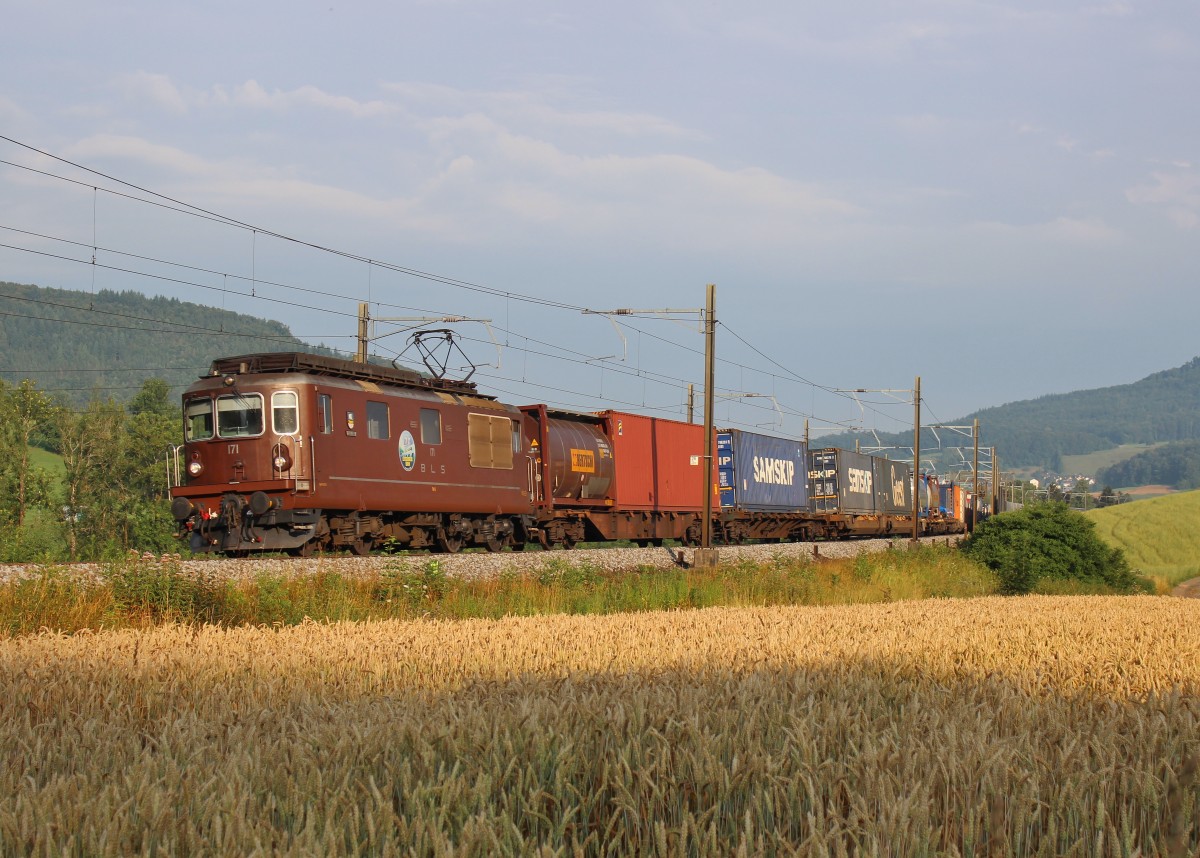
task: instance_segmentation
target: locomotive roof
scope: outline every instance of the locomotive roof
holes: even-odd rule
[[[471,396],[483,399],[496,399],[477,392],[477,386],[471,382],[434,378],[410,370],[373,364],[365,364],[333,357],[295,352],[273,352],[218,358],[212,362],[209,373],[201,378],[221,375],[299,372],[306,374],[368,381],[376,383]]]

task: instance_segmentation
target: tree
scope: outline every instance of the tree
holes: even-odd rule
[[[49,493],[47,476],[32,465],[29,448],[30,442],[43,423],[49,419],[53,411],[53,403],[47,395],[37,389],[33,381],[27,379],[15,388],[9,389],[0,381],[0,457],[0,486],[5,497],[11,498],[11,508],[17,527],[23,526],[29,506],[46,503]]]
[[[57,414],[60,448],[66,472],[64,483],[64,521],[70,557],[75,561],[81,553],[81,540],[86,544],[88,557],[98,552],[112,539],[121,503],[121,492],[113,477],[114,464],[121,456],[121,442],[125,418],[123,412],[110,400],[103,402],[94,400],[84,412],[76,413],[66,408],[60,409]]]
[[[963,545],[964,553],[983,563],[998,574],[1004,594],[1029,593],[1041,579],[1077,580],[1105,586],[1117,592],[1131,592],[1143,588],[1144,582],[1131,570],[1122,550],[1108,547],[1095,532],[1094,523],[1084,515],[1070,509],[1063,502],[1048,502],[992,517],[979,524]]]
[[[169,398],[169,385],[161,379],[150,379],[143,383],[141,390],[133,397],[127,408],[129,415],[121,477],[135,500],[150,502],[166,500],[168,496],[167,462],[169,450],[179,443],[182,421],[180,406]]]

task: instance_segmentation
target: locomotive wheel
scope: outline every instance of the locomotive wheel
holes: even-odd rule
[[[435,545],[438,551],[452,554],[457,553],[462,549],[464,542],[462,536],[447,536],[444,531],[439,531],[435,539]]]

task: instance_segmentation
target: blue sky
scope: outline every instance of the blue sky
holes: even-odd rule
[[[593,309],[702,307],[705,282],[717,283],[719,421],[797,435],[804,416],[894,430],[912,422],[903,394],[862,396],[867,406],[825,388],[908,388],[920,374],[930,419],[948,421],[980,407],[1057,392],[1129,382],[1200,355],[1194,332],[1200,315],[1200,111],[1200,7],[1191,2],[624,3],[465,2],[5,4],[0,134],[156,192],[261,228],[356,256],[462,280],[513,298],[463,289],[95,191],[119,186],[0,140],[0,159],[82,180],[75,186],[0,164],[0,244],[0,279],[68,288],[130,288],[278,318],[304,338],[350,348],[357,301],[370,300],[375,317],[454,313],[492,322],[457,325],[482,387],[510,401],[680,414],[684,382],[703,378],[697,325],[646,318],[621,323],[520,299],[519,295]],[[30,254],[71,248],[55,238],[99,246],[98,261],[190,281],[192,286]],[[116,250],[217,271],[180,278],[178,268],[115,256]],[[381,340],[380,349],[404,350],[404,333]]]

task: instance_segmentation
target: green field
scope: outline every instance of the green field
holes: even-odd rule
[[[33,446],[29,447],[30,459],[34,467],[40,468],[48,472],[52,479],[59,480],[66,474],[62,456]]]
[[[1117,447],[1082,455],[1062,455],[1062,472],[1066,474],[1081,474],[1093,476],[1100,470],[1129,459],[1162,444],[1126,444]]]
[[[1154,579],[1163,590],[1192,577],[1200,577],[1200,531],[1192,525],[1200,519],[1200,491],[1190,491],[1091,511],[1086,514],[1095,522],[1097,531],[1106,542],[1124,551],[1132,566],[1145,576]]]

